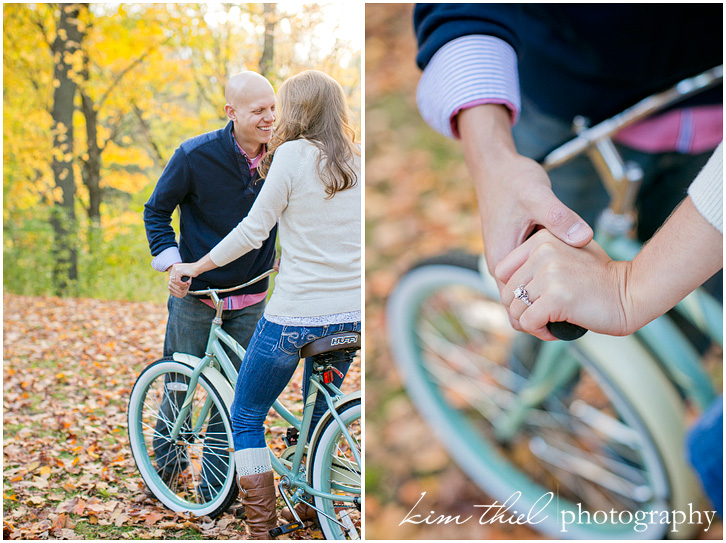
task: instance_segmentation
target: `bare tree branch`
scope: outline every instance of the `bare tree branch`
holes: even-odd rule
[[[125,69],[118,73],[111,83],[106,91],[98,102],[97,109],[101,109],[100,108],[121,80],[137,66],[144,61],[144,59],[157,49],[169,42],[173,36],[169,36],[168,38],[150,48],[130,63]]]

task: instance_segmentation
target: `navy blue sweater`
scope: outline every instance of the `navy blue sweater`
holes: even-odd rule
[[[144,209],[144,220],[151,253],[154,257],[168,248],[176,245],[175,234],[171,226],[171,216],[176,206],[180,207],[180,228],[179,251],[184,262],[193,262],[204,256],[248,214],[263,184],[256,178],[252,179],[245,160],[236,148],[232,134],[233,123],[230,121],[225,128],[197,136],[182,143],[169,161]],[[191,286],[192,290],[214,287],[229,287],[246,282],[272,267],[275,255],[276,226],[260,249],[250,252],[227,265],[205,273],[194,279]],[[265,292],[269,281],[264,280],[233,294],[248,294]]]
[[[723,4],[482,4],[417,4],[414,13],[414,24],[419,45],[417,64],[423,69],[439,48],[458,37],[474,34],[492,35],[509,43],[517,53],[521,93],[545,112],[567,121],[578,115],[584,115],[597,122],[615,114],[650,94],[663,90],[684,78],[721,64],[723,60]],[[688,103],[720,103],[722,91],[720,86]]]

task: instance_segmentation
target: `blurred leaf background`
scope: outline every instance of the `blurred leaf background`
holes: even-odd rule
[[[4,290],[27,295],[50,294],[118,299],[163,301],[166,297],[165,283],[152,268],[142,220],[142,209],[173,150],[186,138],[225,126],[224,87],[229,76],[246,68],[265,74],[277,89],[286,78],[305,69],[320,69],[337,79],[345,89],[360,136],[361,45],[339,5],[289,2],[278,4],[233,4],[211,3],[167,4],[5,4],[3,11],[4,96],[3,165],[3,253]]]
[[[366,4],[365,142],[366,146],[366,344],[365,371],[366,428],[366,537],[370,539],[455,539],[530,538],[539,536],[527,528],[505,526],[479,526],[474,519],[462,525],[399,525],[424,492],[427,492],[415,513],[470,516],[473,505],[492,503],[453,463],[416,412],[406,395],[388,350],[385,325],[385,302],[398,278],[420,259],[456,248],[479,252],[483,249],[473,187],[469,179],[459,144],[435,133],[421,118],[416,105],[416,87],[421,74],[415,63],[416,45],[412,21],[413,4]]]

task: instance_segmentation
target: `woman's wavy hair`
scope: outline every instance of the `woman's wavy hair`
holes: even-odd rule
[[[330,199],[339,191],[353,187],[357,182],[357,176],[351,165],[353,155],[360,155],[360,151],[355,142],[355,134],[349,123],[349,112],[342,87],[335,79],[319,71],[307,70],[286,80],[280,88],[277,96],[279,116],[278,123],[268,147],[268,151],[261,161],[258,170],[261,179],[267,175],[276,149],[283,143],[304,138],[314,144],[321,152],[317,167]]]

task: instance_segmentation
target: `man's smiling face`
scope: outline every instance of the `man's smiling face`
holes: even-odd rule
[[[239,93],[232,102],[227,105],[226,110],[229,117],[234,123],[234,134],[237,141],[249,156],[257,156],[261,145],[269,143],[276,118],[274,91],[271,86],[260,81],[259,84],[247,85],[244,93]]]

